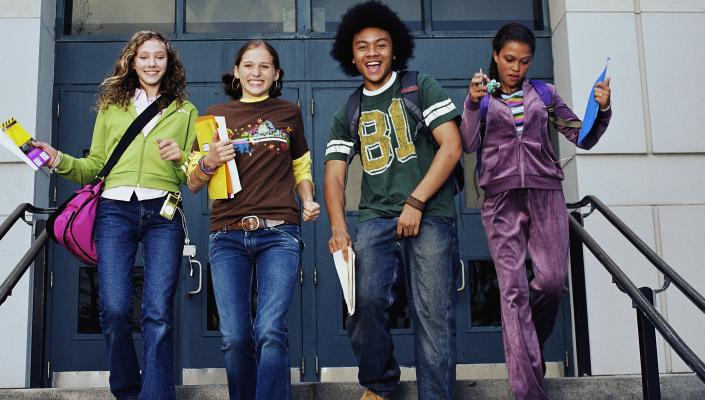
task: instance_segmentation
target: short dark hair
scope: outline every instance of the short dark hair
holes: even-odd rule
[[[499,29],[492,40],[493,54],[491,57],[490,62],[489,75],[490,79],[499,79],[498,68],[493,56],[495,53],[499,54],[503,47],[510,42],[516,42],[525,44],[529,46],[531,51],[532,57],[535,51],[535,37],[531,29],[519,23],[512,22],[504,25]]]
[[[398,71],[407,69],[408,60],[413,57],[414,42],[409,30],[396,13],[386,5],[378,1],[373,0],[357,4],[349,8],[341,18],[330,55],[340,64],[344,73],[350,76],[357,76],[361,74],[353,62],[352,42],[355,35],[366,28],[372,27],[382,29],[391,35],[394,58],[392,62],[392,69]]]
[[[284,72],[280,65],[279,56],[275,48],[266,41],[261,39],[253,39],[244,44],[239,50],[235,59],[234,67],[239,66],[243,56],[248,50],[262,46],[269,52],[272,57],[274,69],[279,71],[279,78],[273,82],[269,90],[269,97],[274,98],[280,96],[283,85],[283,80]],[[233,73],[226,73],[222,75],[222,81],[224,85],[225,94],[229,96],[235,100],[239,100],[243,94],[241,85],[239,85],[239,80],[235,77]]]

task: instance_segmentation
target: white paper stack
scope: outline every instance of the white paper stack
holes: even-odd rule
[[[343,253],[344,250],[339,250],[333,253],[334,262],[343,293],[344,299],[346,303],[349,315],[353,315],[355,310],[355,255],[351,247],[349,247],[345,250],[347,253],[347,262],[345,259]]]
[[[229,195],[233,195],[241,191],[242,189],[239,177],[239,173],[234,159],[230,159],[226,164],[229,170],[229,176],[231,180],[232,193],[229,193]],[[218,127],[218,133],[221,141],[225,141],[228,140],[228,136],[225,117],[221,116],[214,116]]]

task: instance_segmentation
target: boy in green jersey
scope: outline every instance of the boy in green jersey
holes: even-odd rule
[[[404,70],[413,54],[413,41],[408,30],[396,13],[380,2],[371,1],[353,6],[342,17],[331,53],[346,74],[364,78],[358,127],[359,144],[351,133],[345,103],[337,112],[332,123],[327,147],[324,194],[332,230],[329,246],[331,253],[353,245],[356,256],[356,312],[347,319],[347,328],[358,363],[360,384],[367,388],[363,398],[388,398],[398,385],[401,372],[393,353],[392,337],[389,330],[389,309],[396,299],[395,282],[405,275],[414,336],[416,373],[419,399],[451,399],[455,380],[455,294],[454,279],[459,263],[452,172],[462,154],[455,106],[433,77],[419,73],[417,83],[425,124],[431,133],[421,132],[414,141],[414,121],[404,104],[397,72]],[[359,151],[363,170],[356,240],[352,245],[345,218],[344,195],[348,155]]]

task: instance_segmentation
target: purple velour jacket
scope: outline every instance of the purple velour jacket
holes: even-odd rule
[[[529,81],[525,80],[523,84],[524,100],[524,124],[522,136],[518,137],[511,109],[500,97],[490,96],[486,118],[486,129],[481,151],[482,163],[478,185],[484,189],[486,198],[511,189],[524,188],[547,189],[561,189],[561,182],[564,177],[558,158],[550,142],[548,131],[548,113],[545,105]],[[460,130],[464,151],[470,153],[476,151],[480,143],[480,102],[473,103],[468,96],[465,102]],[[597,143],[609,124],[612,113],[611,108],[606,111],[599,111],[593,126],[581,144],[577,145],[580,128],[556,127],[570,142],[583,149],[590,149]],[[553,85],[547,84],[553,95],[554,117],[566,120],[579,120],[558,94]]]

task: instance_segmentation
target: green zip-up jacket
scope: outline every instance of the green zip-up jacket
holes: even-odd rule
[[[186,162],[196,136],[194,124],[198,114],[196,107],[186,100],[178,108],[174,100],[160,115],[157,123],[146,137],[141,133],[133,140],[105,180],[105,189],[122,186],[129,186],[149,188],[170,191],[178,191],[181,183],[186,183],[186,175],[180,166]],[[69,180],[83,184],[91,182],[101,170],[110,155],[129,126],[137,116],[132,100],[127,109],[114,105],[98,112],[94,128],[90,152],[86,158],[77,158],[64,154],[56,171]],[[182,160],[173,162],[161,159],[156,138],[173,138],[178,144],[182,153]]]

